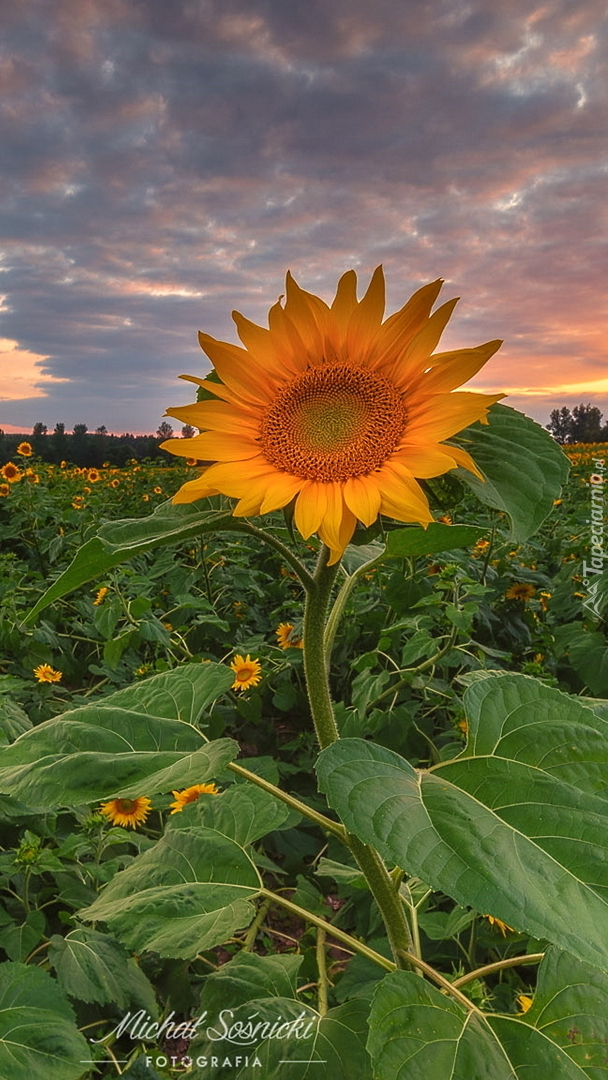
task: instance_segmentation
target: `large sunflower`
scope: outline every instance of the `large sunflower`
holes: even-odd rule
[[[197,479],[186,482],[173,498],[175,503],[189,503],[218,492],[238,500],[233,512],[237,516],[255,516],[277,510],[295,500],[295,524],[305,540],[315,532],[331,550],[330,564],[337,562],[351,538],[358,520],[368,527],[381,513],[400,521],[427,525],[433,518],[418,479],[434,477],[461,465],[480,476],[469,453],[443,442],[476,420],[485,421],[487,408],[504,396],[452,391],[475,374],[502,344],[496,340],[473,348],[433,354],[456,302],[450,301],[431,313],[443,282],[439,279],[418,290],[402,308],[383,322],[385,295],[382,267],[377,268],[363,300],[357,302],[355,273],[351,270],[341,277],[332,306],[300,288],[288,272],[284,304],[279,300],[269,311],[269,329],[262,328],[236,312],[232,314],[244,349],[199,333],[199,341],[216,370],[210,377],[180,376],[205,388],[215,399],[166,410],[168,414],[200,429],[200,435],[162,443],[163,448],[180,456],[212,462]]]

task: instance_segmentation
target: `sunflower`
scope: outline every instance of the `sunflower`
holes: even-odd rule
[[[468,452],[442,442],[477,420],[486,421],[487,408],[504,396],[452,391],[475,374],[502,343],[496,340],[474,348],[433,354],[456,302],[450,301],[431,314],[442,280],[424,286],[397,312],[384,322],[384,276],[379,266],[362,301],[357,301],[355,272],[351,270],[341,277],[332,306],[300,288],[288,272],[285,303],[277,302],[269,312],[269,329],[261,328],[235,311],[233,315],[244,349],[199,333],[199,342],[216,369],[209,378],[183,377],[202,386],[213,399],[166,411],[201,431],[197,436],[162,442],[162,448],[179,456],[213,462],[198,477],[185,483],[173,498],[175,503],[188,503],[219,493],[238,499],[234,516],[252,516],[272,512],[294,501],[294,522],[305,540],[315,532],[331,550],[330,563],[337,562],[351,538],[358,520],[368,527],[380,514],[425,526],[433,520],[425,494],[416,479],[435,477],[461,465],[483,478]]]
[[[505,595],[506,599],[513,599],[526,601],[532,597],[536,591],[535,587],[529,583],[515,583],[506,590]]]
[[[516,1001],[519,1007],[521,1013],[526,1013],[531,1007],[533,1003],[533,999],[530,995],[521,994],[516,997]]]
[[[134,799],[122,798],[117,798],[102,804],[99,811],[106,816],[113,825],[129,826],[135,829],[138,824],[144,823],[151,809],[151,800],[147,797],[141,796]]]
[[[197,801],[201,794],[209,794],[218,795],[219,791],[214,783],[194,785],[181,791],[171,791],[175,797],[175,801],[171,805],[171,814],[181,812],[186,804]]]
[[[9,485],[6,483],[0,483],[0,497],[4,497],[8,496],[10,489]]]
[[[30,443],[26,441],[19,443],[16,449],[16,453],[24,457],[29,457],[33,455],[33,449]]]
[[[99,473],[97,469],[90,469],[87,474],[89,483],[93,483],[98,482],[101,478]]]
[[[282,649],[297,648],[303,648],[303,639],[298,636],[294,631],[294,625],[289,623],[280,623],[275,633],[277,637],[277,646]]]
[[[111,488],[116,488],[118,487],[120,482],[118,478],[113,478],[110,484]]]
[[[33,673],[37,681],[51,683],[60,681],[63,676],[62,672],[54,669],[48,664],[40,664],[37,668],[33,669]]]
[[[0,474],[9,484],[20,481],[23,475],[19,467],[11,462],[7,462],[0,470]]]
[[[261,664],[256,660],[251,660],[249,653],[245,658],[237,654],[231,663],[230,666],[235,675],[235,680],[231,688],[243,691],[258,684],[261,680]]]
[[[102,587],[96,592],[96,597],[93,601],[93,605],[97,606],[101,605],[105,597],[109,591],[109,587]]]

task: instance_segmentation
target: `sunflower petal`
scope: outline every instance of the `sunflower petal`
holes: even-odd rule
[[[381,497],[374,473],[351,478],[346,481],[344,487],[344,498],[347,506],[366,527],[370,526],[376,519],[380,510]]]
[[[302,489],[296,502],[294,516],[295,526],[305,540],[317,531],[323,519],[327,509],[327,484],[315,481],[308,481]]]
[[[229,343],[219,341],[199,331],[198,337],[200,346],[211,360],[221,380],[244,400],[258,404],[266,404],[273,393],[275,384],[268,377],[262,367],[252,365],[250,354],[245,350]]]
[[[256,416],[256,409],[243,407],[238,412],[226,402],[206,400],[181,407],[172,407],[167,410],[167,414],[200,429],[200,431],[209,430],[221,431],[230,434],[244,434],[253,438],[257,435],[259,428],[259,410]]]
[[[427,445],[429,441],[438,442],[451,436],[462,430],[477,420],[484,420],[489,407],[506,395],[490,395],[480,394],[469,391],[462,391],[445,394],[432,395],[426,402],[421,402],[409,410],[405,436],[408,442]]]

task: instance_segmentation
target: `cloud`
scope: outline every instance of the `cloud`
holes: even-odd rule
[[[69,381],[61,378],[56,378],[45,372],[42,366],[49,357],[36,355],[19,347],[18,342],[4,338],[0,340],[0,367],[2,371],[2,387],[0,391],[0,403],[46,397],[49,385]]]
[[[393,310],[426,279],[446,278],[445,294],[463,297],[444,339],[446,349],[504,336],[506,344],[490,365],[493,385],[517,387],[530,406],[592,380],[604,394],[606,300],[596,287],[605,275],[605,134],[606,24],[601,0],[496,3],[491,0],[385,0],[376,6],[360,0],[203,0],[196,4],[158,0],[58,0],[52,11],[40,0],[7,11],[5,52],[0,55],[0,120],[4,165],[2,290],[7,296],[0,333],[45,364],[36,390],[11,405],[11,416],[29,425],[37,419],[43,393],[50,424],[59,420],[154,430],[168,401],[179,402],[178,373],[206,368],[196,344],[196,329],[235,340],[229,312],[234,306],[260,322],[281,291],[287,266],[304,286],[330,298],[340,272],[353,265],[364,279],[383,261]]]

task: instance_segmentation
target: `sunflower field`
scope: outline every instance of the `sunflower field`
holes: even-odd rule
[[[605,444],[559,447],[541,426],[490,397],[452,392],[488,359],[499,343],[449,354],[432,352],[451,311],[430,315],[437,288],[380,325],[377,281],[358,303],[350,279],[340,286],[330,314],[291,284],[285,308],[271,310],[269,332],[241,320],[242,350],[201,336],[214,367],[193,404],[171,411],[202,434],[164,444],[178,460],[86,469],[41,463],[25,441],[0,468],[0,810],[3,838],[0,856],[0,1077],[87,1080],[97,1077],[292,1080],[586,1080],[608,1076],[608,592],[603,549]],[[266,386],[244,367],[240,351],[264,358],[267,372],[296,324],[301,332],[289,358],[307,345],[306,365],[283,359],[287,378]],[[356,340],[366,356],[354,374],[340,349]],[[313,321],[327,359],[314,365]],[[396,371],[406,335],[410,368]]]

